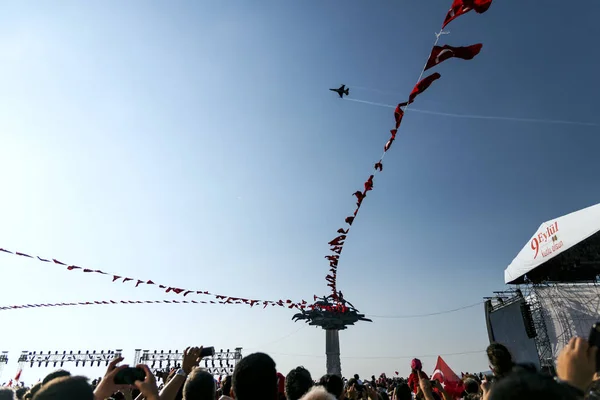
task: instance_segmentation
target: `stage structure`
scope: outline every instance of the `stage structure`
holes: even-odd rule
[[[178,351],[164,350],[143,350],[139,358],[139,362],[146,364],[158,375],[166,374],[172,368],[179,368],[183,359],[183,353]],[[214,376],[221,376],[232,375],[236,365],[242,358],[242,348],[236,348],[232,352],[228,349],[215,352],[215,356],[203,358],[201,366]]]
[[[521,327],[526,330],[527,338],[535,342],[540,366],[543,370],[553,371],[556,358],[561,350],[573,336],[587,337],[592,324],[600,320],[600,287],[597,282],[600,271],[600,204],[598,204],[543,223],[525,245],[504,272],[505,284],[516,285],[514,289],[504,292],[497,292],[495,297],[487,298],[485,309],[490,341],[500,341],[499,336],[508,344],[523,350],[528,345],[522,335]],[[512,312],[513,317],[507,319],[506,303],[519,302],[522,320],[520,324],[516,324],[516,311]],[[509,319],[513,321],[512,327],[505,324]]]
[[[517,363],[532,363],[538,368],[545,369],[552,365],[551,359],[548,364],[549,352],[551,348],[546,331],[544,318],[539,318],[539,303],[532,305],[531,299],[525,297],[519,288],[502,292],[495,292],[495,297],[486,298],[485,309],[487,328],[490,343],[495,342],[503,344],[508,348]]]
[[[365,315],[359,313],[353,305],[344,299],[340,291],[336,297],[332,295],[321,298],[316,298],[316,302],[308,307],[309,309],[294,315],[292,319],[295,321],[303,320],[310,325],[320,327],[326,331],[326,365],[327,373],[342,376],[341,371],[340,349],[339,338],[339,331],[343,330],[359,321],[373,322],[369,319],[365,318]]]
[[[46,367],[52,364],[53,367],[59,366],[62,367],[66,363],[74,363],[76,367],[81,363],[84,367],[88,362],[92,367],[96,362],[98,367],[102,364],[107,365],[116,357],[120,357],[122,353],[121,349],[116,350],[98,351],[94,350],[78,351],[62,351],[62,353],[58,351],[52,352],[51,351],[45,352],[33,352],[23,351],[18,359],[19,367],[22,367],[29,362],[31,368],[37,363],[38,368],[42,366],[42,363]]]
[[[1,378],[4,368],[7,364],[9,359],[8,358],[8,351],[2,351],[0,354],[0,378]]]

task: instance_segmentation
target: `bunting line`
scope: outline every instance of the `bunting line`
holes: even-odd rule
[[[207,291],[193,290],[165,285],[157,283],[151,280],[145,280],[118,275],[100,270],[83,268],[75,265],[70,265],[53,258],[43,258],[39,256],[33,256],[18,251],[14,252],[0,247],[0,252],[32,259],[42,262],[66,267],[67,270],[72,271],[79,270],[83,273],[105,275],[112,276],[112,283],[116,282],[125,283],[130,282],[135,283],[135,288],[141,285],[145,285],[157,287],[167,293],[174,293],[185,297],[190,294],[195,295],[203,295],[210,296],[216,299],[218,304],[246,304],[252,307],[255,305],[261,305],[265,308],[270,305],[302,310],[308,307],[308,303],[304,300],[300,302],[294,302],[288,299],[274,301],[270,300],[250,299],[223,295],[211,293]],[[76,303],[72,305],[89,305]],[[208,303],[213,304],[213,302]]]
[[[331,297],[334,301],[339,302],[339,296],[337,288],[337,270],[342,251],[352,225],[368,192],[373,190],[375,175],[383,170],[383,159],[395,140],[399,128],[406,111],[419,95],[423,93],[437,80],[442,77],[437,71],[423,78],[424,72],[451,58],[469,60],[478,55],[482,48],[480,43],[464,47],[454,47],[449,45],[437,46],[442,36],[448,33],[443,31],[447,24],[461,15],[473,10],[480,14],[486,11],[490,7],[492,0],[454,0],[451,7],[447,13],[440,31],[435,34],[436,39],[414,87],[409,95],[408,100],[397,105],[394,110],[395,128],[390,130],[391,136],[385,144],[382,155],[374,165],[372,172],[364,183],[363,190],[359,190],[353,193],[357,201],[353,214],[345,218],[346,228],[337,229],[338,236],[328,242],[330,253],[324,257],[329,261],[329,272],[326,276],[327,286],[331,288],[332,293]]]
[[[20,309],[33,308],[58,307],[75,306],[107,305],[128,304],[237,304],[246,304],[241,299],[232,303],[228,303],[224,301],[212,301],[190,300],[113,300],[92,301],[80,302],[47,303],[28,304],[5,306],[0,306],[0,311]],[[279,306],[276,303],[271,306]]]

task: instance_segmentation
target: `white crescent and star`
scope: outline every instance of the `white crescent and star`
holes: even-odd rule
[[[442,379],[440,380],[444,381],[445,379],[445,377],[442,371],[438,369],[436,369],[432,375],[432,380],[433,378],[434,380],[436,375],[440,375]]]
[[[439,64],[441,62],[440,57],[444,54],[448,52],[450,52],[452,56],[455,53],[450,49],[443,49],[437,56],[435,60],[436,64]]]

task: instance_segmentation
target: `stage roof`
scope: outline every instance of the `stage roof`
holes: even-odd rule
[[[600,203],[546,222],[542,223],[535,233],[512,262],[505,270],[505,283],[510,284],[525,283],[525,278],[532,283],[553,281],[564,282],[571,282],[595,280],[600,273]]]

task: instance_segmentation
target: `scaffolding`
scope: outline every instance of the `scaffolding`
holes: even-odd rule
[[[491,302],[491,313],[513,302],[523,300],[529,305],[535,334],[533,338],[537,349],[541,369],[552,374],[555,369],[555,361],[561,349],[573,336],[587,336],[593,322],[600,318],[600,287],[597,281],[572,283],[552,282],[518,285],[513,289],[500,292],[494,292],[495,296],[485,298]]]
[[[213,375],[218,376],[232,375],[236,365],[242,358],[241,348],[236,348],[232,351],[228,350],[221,350],[217,352],[212,356],[203,358],[201,362],[203,368]],[[155,374],[163,374],[173,368],[180,368],[183,357],[183,353],[178,351],[152,350],[143,350],[139,358],[140,362],[149,365]]]
[[[2,351],[0,354],[0,378],[1,378],[4,368],[7,364],[9,359],[8,358],[8,351]]]
[[[99,367],[103,362],[106,366],[115,358],[120,357],[122,353],[122,349],[101,351],[91,350],[73,352],[73,350],[69,351],[55,352],[50,351],[46,352],[42,351],[38,352],[34,351],[33,352],[23,351],[18,360],[19,368],[23,368],[25,364],[29,363],[32,368],[37,363],[38,368],[43,365],[47,368],[51,363],[55,368],[58,364],[61,368],[65,363],[75,363],[75,366],[79,366],[80,362],[84,367],[88,362],[92,367],[96,362]]]

